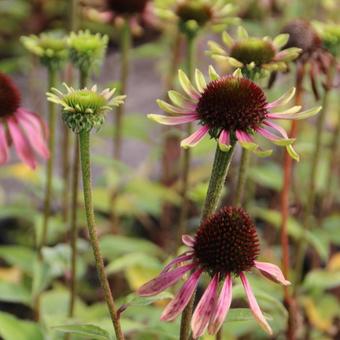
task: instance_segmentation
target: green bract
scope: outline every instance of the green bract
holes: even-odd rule
[[[63,93],[57,89],[52,88],[52,92],[48,92],[47,95],[48,100],[62,106],[63,108],[63,118],[68,127],[72,129],[76,134],[85,131],[90,132],[94,127],[98,128],[103,124],[106,112],[110,110],[115,106],[119,106],[123,103],[126,96],[122,96],[112,97],[117,89],[104,89],[101,93],[97,92],[97,87],[95,84],[91,89],[83,88],[85,89],[76,90],[64,84],[68,93]]]
[[[69,48],[70,58],[73,64],[77,66],[80,70],[85,72],[94,67],[99,65],[102,61],[107,47],[108,41],[108,36],[99,34],[100,33],[94,34],[90,33],[87,29],[86,31],[80,31],[77,33],[72,32],[67,40],[67,43]]]
[[[37,35],[25,36],[21,37],[21,41],[26,49],[40,58],[42,64],[50,68],[57,69],[61,69],[62,65],[66,60],[68,56],[66,38],[56,33],[44,33]]]

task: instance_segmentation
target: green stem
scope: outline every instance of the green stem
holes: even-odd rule
[[[72,0],[70,1],[69,2],[69,11],[70,16],[69,25],[70,31],[75,31],[79,25],[78,24],[79,12],[78,8],[78,4],[79,0]]]
[[[186,225],[188,213],[189,204],[188,195],[189,183],[189,179],[191,159],[191,150],[192,149],[188,148],[183,151],[182,173],[181,186],[182,201],[181,208],[179,218],[179,230],[178,234],[179,236],[185,233],[186,229]],[[187,45],[186,68],[188,77],[192,81],[194,73],[195,57],[196,50],[195,37],[187,35]],[[186,132],[188,136],[192,133],[192,125],[190,122],[187,126]]]
[[[233,143],[231,149],[227,152],[222,152],[217,144],[214,161],[210,179],[207,193],[204,206],[201,220],[203,221],[211,215],[216,209],[220,200],[221,195],[225,181],[227,176],[234,151],[235,143]],[[193,309],[194,299],[194,294],[186,308],[183,312],[182,316],[180,334],[180,340],[187,340],[189,336],[190,330],[190,321]]]
[[[242,152],[239,170],[238,180],[236,190],[235,198],[234,202],[234,206],[242,206],[242,201],[243,199],[245,186],[247,178],[248,171],[250,160],[250,152],[242,147]]]
[[[127,83],[129,72],[129,52],[131,48],[132,41],[131,40],[131,32],[128,20],[125,20],[122,28],[120,44],[121,62],[120,85],[120,94],[126,94],[127,87]],[[122,138],[122,134],[124,110],[125,105],[120,105],[116,111],[113,144],[114,148],[114,158],[119,160],[121,158]]]
[[[72,175],[71,212],[71,238],[70,242],[71,248],[71,266],[70,289],[70,298],[69,313],[69,317],[73,317],[76,298],[77,284],[76,280],[77,266],[77,240],[78,236],[77,221],[78,201],[79,183],[80,164],[79,159],[79,142],[77,137],[74,144],[73,159]],[[80,89],[86,87],[88,80],[88,72],[82,71],[80,69]]]
[[[311,228],[315,224],[313,215],[316,197],[316,183],[319,167],[320,153],[322,145],[323,129],[329,104],[330,92],[332,86],[335,68],[333,63],[330,67],[328,71],[325,90],[322,103],[322,110],[318,116],[317,120],[315,144],[311,167],[311,172],[308,195],[307,196],[307,200],[304,218],[303,233],[301,239],[298,244],[296,260],[296,282],[300,283],[302,276],[302,269],[305,253],[307,248],[306,235],[307,230]]]
[[[49,220],[51,211],[51,201],[53,193],[52,183],[53,177],[53,169],[55,158],[55,140],[56,118],[56,104],[50,102],[48,103],[49,117],[48,125],[49,127],[49,137],[48,144],[50,152],[50,157],[47,163],[46,174],[45,194],[44,205],[44,210],[42,232],[40,241],[38,245],[38,253],[40,257],[42,248],[46,243],[47,239],[48,231]],[[48,74],[48,90],[56,86],[56,82],[57,74],[55,69],[49,67]]]
[[[92,196],[91,172],[90,163],[90,132],[84,131],[79,134],[80,158],[82,173],[85,208],[88,226],[88,230],[91,244],[93,251],[98,275],[104,294],[117,339],[119,340],[123,340],[124,338],[113,298],[107,277],[105,271],[104,262],[101,253],[96,228]]]

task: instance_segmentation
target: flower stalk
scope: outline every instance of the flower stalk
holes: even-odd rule
[[[191,158],[191,150],[188,148],[183,151],[182,176],[181,182],[182,188],[182,201],[179,219],[179,235],[185,234],[186,229],[186,225],[188,214],[189,203],[188,196],[189,182],[189,178]],[[187,43],[187,48],[186,65],[188,77],[191,82],[193,80],[195,60],[196,48],[196,43],[195,45],[196,37],[187,33],[186,37]],[[192,132],[192,125],[190,122],[187,126],[186,131],[189,136]]]
[[[114,301],[105,271],[104,263],[99,246],[98,236],[97,235],[92,196],[92,194],[90,160],[90,132],[85,130],[84,130],[79,133],[80,158],[82,173],[84,198],[86,214],[88,225],[89,236],[95,259],[96,267],[98,272],[98,276],[102,287],[113,325],[117,339],[119,340],[123,340],[124,336],[121,327],[117,313]]]
[[[232,158],[234,151],[235,143],[234,141],[229,151],[221,151],[219,145],[217,145],[214,161],[206,197],[201,220],[203,221],[207,219],[216,209],[218,205],[221,195],[223,188],[229,169]],[[190,302],[183,312],[181,322],[180,336],[180,340],[187,340],[189,336],[190,328],[190,323],[193,307],[195,296],[193,295]]]
[[[55,140],[56,118],[56,107],[55,103],[49,102],[48,107],[49,115],[48,119],[49,133],[48,145],[50,152],[50,157],[47,163],[46,172],[45,194],[44,203],[43,221],[41,237],[38,243],[38,254],[41,258],[42,247],[46,244],[47,240],[49,221],[50,216],[51,212],[51,201],[53,194],[52,179],[53,181],[53,170],[55,159]],[[48,90],[56,86],[57,74],[56,69],[52,68],[48,68]]]
[[[120,45],[121,58],[120,81],[120,93],[126,93],[128,79],[129,73],[129,52],[132,44],[131,31],[129,21],[125,19],[122,27]],[[122,140],[122,134],[124,111],[124,105],[120,105],[116,110],[113,141],[114,149],[114,158],[118,160],[121,158]]]

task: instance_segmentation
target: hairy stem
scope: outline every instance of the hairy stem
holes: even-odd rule
[[[217,144],[214,161],[210,179],[207,193],[204,206],[201,220],[203,221],[216,210],[220,199],[223,188],[230,165],[234,151],[235,142],[232,147],[228,152],[222,152]],[[187,306],[183,312],[182,316],[180,334],[180,340],[187,340],[189,336],[190,332],[190,321],[192,313],[195,296],[193,295],[190,302]]]
[[[49,129],[49,137],[48,144],[50,152],[50,157],[47,163],[46,174],[45,194],[44,205],[43,222],[41,238],[38,244],[38,253],[40,257],[42,248],[46,244],[48,232],[49,220],[51,212],[51,201],[53,193],[52,183],[53,177],[53,170],[55,158],[55,141],[56,119],[56,104],[50,102],[48,103],[49,117],[48,123]],[[56,86],[56,79],[57,77],[56,70],[52,68],[49,68],[48,73],[48,90]]]
[[[105,271],[104,262],[101,253],[96,228],[92,196],[91,172],[90,163],[90,132],[84,131],[79,134],[80,159],[82,172],[83,186],[84,198],[88,229],[90,240],[94,255],[99,280],[103,289],[105,298],[113,325],[117,339],[120,340],[124,339],[124,337],[117,313],[113,297]]]
[[[245,184],[246,184],[247,176],[250,160],[250,152],[242,147],[242,152],[240,164],[239,169],[238,180],[236,188],[235,200],[234,201],[234,206],[242,206],[242,202],[244,194]]]
[[[129,24],[129,20],[125,20],[122,28],[120,44],[121,61],[120,80],[120,94],[125,94],[127,89],[127,84],[129,72],[129,53],[131,46],[131,32]],[[125,105],[120,105],[117,109],[115,114],[114,135],[113,139],[114,153],[114,158],[118,160],[121,158],[122,138],[122,134],[124,111]]]
[[[71,205],[71,238],[70,242],[71,248],[71,265],[70,288],[70,298],[69,313],[69,317],[73,317],[76,298],[77,284],[76,280],[77,266],[77,240],[78,236],[77,219],[78,203],[79,181],[80,170],[79,151],[79,141],[77,137],[75,140],[73,154],[72,180]],[[86,87],[88,80],[88,72],[82,71],[80,69],[80,80],[79,82],[80,88]]]
[[[191,150],[192,149],[188,148],[183,151],[182,173],[181,186],[182,202],[180,211],[179,220],[179,236],[186,232],[186,225],[188,214],[189,202],[188,197],[189,183],[189,179],[191,159]],[[195,57],[196,50],[195,37],[187,35],[187,47],[186,66],[188,77],[192,81],[194,73]],[[187,135],[190,135],[192,132],[192,123],[188,123],[186,131]]]

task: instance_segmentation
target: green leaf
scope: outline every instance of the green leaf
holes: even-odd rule
[[[43,335],[38,325],[34,323],[29,321],[25,321],[18,319],[12,315],[4,312],[0,312],[0,336],[5,340],[43,340]]]
[[[33,250],[27,247],[19,246],[0,246],[0,258],[1,258],[11,265],[19,268],[25,272],[31,274],[33,270],[33,263],[36,256]]]
[[[272,163],[264,163],[266,164],[260,166],[252,167],[249,172],[249,177],[256,183],[268,188],[278,191],[281,189],[282,185],[282,175],[281,177],[282,170],[279,166]]]
[[[12,282],[0,281],[0,301],[6,302],[17,303],[21,303],[29,306],[31,302],[31,292],[22,284],[17,284]]]
[[[112,338],[109,333],[105,330],[97,326],[90,324],[74,324],[70,325],[62,325],[53,327],[52,329],[65,333],[68,333],[80,335],[84,336],[85,338],[103,340],[112,340]]]
[[[304,280],[303,284],[303,288],[307,290],[314,289],[320,289],[324,290],[334,288],[340,286],[340,271],[334,272],[327,271],[327,270],[318,269],[311,272],[309,272]]]
[[[156,296],[142,297],[135,294],[130,294],[127,298],[127,304],[130,306],[144,306],[149,305],[158,301],[164,300],[167,299],[172,299],[174,295],[168,292],[162,292]]]
[[[105,235],[100,240],[100,246],[102,253],[105,258],[112,259],[116,259],[117,256],[134,252],[140,252],[151,255],[161,255],[162,253],[161,249],[151,242],[146,240],[139,239],[125,236],[113,235]]]
[[[229,310],[229,311],[226,318],[226,322],[234,322],[245,321],[254,320],[254,317],[250,309],[246,308],[233,308]],[[269,315],[265,313],[264,314],[265,318],[268,320],[272,320],[272,317]]]

